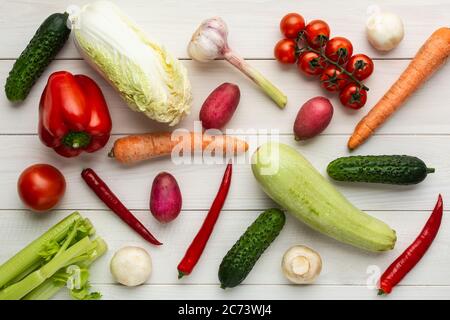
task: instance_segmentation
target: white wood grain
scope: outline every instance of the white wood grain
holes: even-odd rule
[[[233,118],[227,126],[228,129],[275,129],[283,133],[292,133],[292,126],[299,108],[307,100],[315,96],[324,95],[330,98],[334,106],[334,115],[331,123],[323,134],[350,134],[357,123],[377,101],[397,78],[410,61],[384,61],[375,61],[375,72],[366,82],[370,89],[368,102],[362,110],[350,110],[342,106],[337,95],[328,94],[320,87],[317,79],[305,79],[293,66],[286,68],[274,61],[251,61],[255,66],[282,89],[288,97],[288,106],[282,111],[257,88],[241,74],[234,70],[225,61],[216,61],[207,65],[189,61],[184,61],[190,75],[194,98],[191,114],[176,127],[192,128],[194,121],[198,120],[198,114],[204,100],[213,89],[223,82],[238,83],[241,91],[241,101]],[[16,105],[11,104],[2,93],[0,97],[0,105],[3,105],[4,111],[0,120],[0,134],[23,133],[37,133],[39,99],[49,75],[56,70],[66,70],[75,73],[87,74],[95,79],[102,87],[112,116],[114,133],[133,133],[171,129],[167,125],[159,124],[138,113],[131,111],[112,88],[107,84],[83,61],[55,61],[39,80],[24,103]],[[402,110],[398,111],[378,132],[382,134],[450,134],[450,128],[447,117],[442,116],[448,114],[448,105],[444,102],[450,100],[450,92],[447,88],[446,78],[450,76],[450,66],[445,66],[406,103]],[[0,61],[0,84],[5,82],[13,61]]]
[[[57,156],[53,150],[42,145],[37,136],[12,136],[0,136],[0,153],[2,157],[0,188],[2,195],[0,209],[9,209],[22,208],[15,186],[20,172],[33,163],[50,163],[61,169],[67,180],[68,185],[66,195],[59,207],[66,209],[101,209],[105,207],[84,183],[79,175],[84,167],[93,167],[130,209],[147,209],[151,183],[156,174],[164,170],[171,172],[178,180],[184,199],[183,208],[188,210],[209,209],[223,174],[224,166],[219,164],[203,165],[176,165],[166,158],[157,159],[134,166],[123,166],[107,157],[113,138],[103,150],[74,159],[68,159]],[[450,162],[442,154],[442,147],[448,144],[448,136],[374,136],[371,141],[357,150],[354,154],[411,154],[423,159],[429,166],[436,168],[436,173],[430,175],[421,184],[410,186],[400,186],[369,184],[336,183],[336,186],[358,207],[364,210],[429,210],[436,198],[438,193],[442,193],[444,197],[450,197]],[[262,209],[273,204],[261,190],[254,178],[249,164],[236,164],[234,168],[233,180],[229,195],[225,204],[225,209],[241,210]],[[294,146],[306,156],[320,172],[324,173],[329,162],[340,156],[349,155],[346,146],[347,136],[321,136],[312,141],[302,144],[295,142],[293,136],[280,136],[280,141]],[[250,149],[246,156],[249,158],[253,152],[267,137],[261,137],[256,141],[256,136],[248,136]],[[240,157],[238,161],[243,161],[245,157]]]
[[[82,61],[71,39],[38,82],[25,103],[13,106],[0,94],[3,111],[0,122],[0,264],[73,210],[78,210],[93,221],[100,235],[108,242],[109,252],[92,267],[92,284],[103,293],[105,299],[287,299],[381,299],[366,286],[368,266],[378,266],[381,271],[413,240],[427,219],[439,192],[446,199],[450,198],[449,124],[450,110],[447,105],[450,95],[446,85],[450,69],[446,66],[430,79],[386,125],[354,154],[411,154],[421,158],[437,172],[415,187],[336,183],[337,188],[358,207],[387,222],[397,231],[398,241],[394,250],[380,254],[367,253],[320,235],[288,215],[284,230],[259,261],[244,283],[239,288],[223,291],[218,286],[217,269],[224,254],[262,210],[275,205],[262,192],[254,179],[248,164],[235,164],[232,186],[222,214],[203,256],[193,274],[180,281],[176,277],[176,266],[200,225],[215,195],[223,173],[224,165],[175,165],[168,159],[153,160],[134,167],[122,167],[106,156],[114,139],[123,134],[170,129],[129,110],[113,90]],[[179,58],[187,59],[186,46],[193,32],[203,19],[219,14],[227,21],[230,31],[230,44],[287,94],[290,103],[282,112],[244,77],[223,61],[214,61],[207,65],[185,60],[193,87],[194,102],[191,114],[178,127],[191,128],[205,97],[219,84],[226,81],[238,83],[242,93],[240,105],[227,129],[277,129],[281,133],[280,140],[296,147],[323,173],[331,160],[348,154],[346,142],[356,123],[381,96],[406,66],[425,39],[437,28],[446,24],[450,17],[450,2],[446,0],[387,0],[337,1],[251,0],[163,0],[115,0],[153,39],[162,39],[167,48]],[[300,105],[311,97],[325,94],[315,81],[305,80],[294,67],[284,67],[273,60],[273,46],[281,37],[277,28],[280,18],[289,11],[301,12],[308,20],[321,18],[329,22],[333,35],[345,36],[352,41],[356,52],[363,52],[376,59],[375,74],[366,82],[370,88],[368,105],[363,110],[351,112],[343,108],[336,97],[329,96],[335,107],[334,119],[323,135],[306,143],[296,143],[291,135],[293,121]],[[108,102],[113,120],[113,136],[107,147],[99,152],[74,159],[63,159],[41,144],[37,136],[38,101],[49,74],[57,69],[90,75],[100,84]],[[52,12],[62,11],[70,4],[83,4],[88,0],[1,0],[0,8],[0,83],[4,83],[11,67],[41,22]],[[424,258],[387,299],[449,299],[450,281],[446,275],[450,259],[450,221],[446,210],[438,237]],[[50,163],[61,169],[67,180],[67,193],[57,210],[41,215],[33,214],[23,208],[16,191],[17,177],[26,166],[38,162]],[[160,248],[146,243],[103,205],[85,185],[80,176],[81,169],[93,167],[120,198],[165,244]],[[115,284],[107,267],[114,251],[127,244],[136,244],[148,249],[153,259],[154,273],[146,285],[131,289]],[[399,47],[387,54],[376,53],[367,42],[364,29],[366,7],[374,3],[400,14],[405,23],[406,36]],[[324,271],[315,286],[292,286],[284,279],[279,268],[281,256],[288,247],[295,244],[305,244],[317,250],[324,260]],[[148,211],[149,191],[154,176],[163,169],[172,172],[179,182],[183,195],[183,213],[170,225],[160,225]],[[247,158],[264,139],[257,140],[255,135],[245,135],[251,144]],[[62,291],[56,299],[69,298]]]
[[[398,286],[390,295],[381,297],[377,295],[376,291],[369,289],[364,286],[332,286],[310,285],[305,286],[285,285],[245,285],[238,288],[223,290],[215,285],[184,285],[180,286],[170,285],[146,285],[134,288],[129,288],[117,285],[95,285],[93,289],[102,292],[104,299],[136,300],[194,300],[198,299],[209,300],[213,297],[217,299],[228,300],[254,300],[323,300],[327,299],[342,300],[447,300],[450,295],[450,286]],[[66,290],[61,290],[55,297],[55,299],[70,299]],[[180,301],[180,306],[186,305]]]
[[[153,260],[153,273],[147,284],[169,285],[205,284],[219,284],[217,272],[223,257],[241,235],[260,213],[260,211],[223,211],[221,215],[202,257],[191,275],[178,281],[176,267],[184,255],[185,251],[198,230],[207,212],[203,211],[184,211],[173,223],[166,225],[159,224],[148,211],[140,211],[135,214],[154,234],[164,244],[158,247],[148,244],[110,211],[81,211],[82,215],[89,218],[97,229],[97,235],[105,239],[109,248],[108,252],[92,266],[91,282],[97,284],[115,284],[109,272],[109,262],[115,251],[126,245],[137,245],[147,249]],[[323,260],[323,271],[315,283],[321,285],[361,285],[372,284],[387,267],[414,239],[428,218],[430,212],[416,211],[384,212],[369,212],[389,224],[397,233],[398,240],[394,250],[383,253],[369,253],[338,242],[312,230],[289,215],[284,228],[281,233],[259,260],[243,284],[263,285],[290,284],[282,275],[280,267],[282,255],[291,245],[302,244],[307,245],[319,252]],[[69,211],[58,211],[48,215],[32,215],[25,211],[0,211],[4,231],[0,236],[2,247],[0,254],[0,262],[6,260],[53,225],[71,212]],[[446,276],[450,259],[448,249],[450,245],[450,212],[446,211],[444,217],[441,230],[427,254],[408,276],[402,281],[402,285],[450,285],[450,279]]]
[[[202,20],[219,14],[227,23],[230,30],[230,45],[247,58],[273,58],[273,46],[281,37],[278,27],[280,19],[288,12],[299,12],[309,21],[315,19],[324,19],[329,23],[332,35],[345,36],[353,42],[355,51],[365,53],[372,57],[393,58],[411,58],[423,42],[434,30],[446,24],[450,19],[450,3],[445,0],[399,0],[395,1],[381,0],[373,1],[367,0],[350,2],[343,0],[324,0],[319,3],[314,1],[276,0],[193,0],[187,1],[167,0],[163,1],[151,0],[116,0],[115,2],[148,34],[164,43],[166,47],[179,57],[187,57],[186,46],[193,33]],[[32,36],[39,25],[50,13],[63,11],[71,4],[85,4],[86,0],[29,0],[25,1],[4,0],[0,1],[0,30],[2,30],[2,46],[0,46],[0,57],[16,58]],[[367,6],[376,3],[385,9],[398,13],[403,19],[405,26],[405,38],[398,48],[388,54],[382,54],[372,49],[368,43],[364,32]],[[59,56],[66,58],[77,58],[80,56],[71,42]]]

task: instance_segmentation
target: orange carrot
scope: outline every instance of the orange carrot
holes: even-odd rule
[[[348,149],[355,149],[373,134],[375,130],[383,124],[405,101],[416,90],[436,71],[445,63],[447,58],[450,54],[450,28],[442,27],[434,32],[425,42],[407,68],[381,99],[358,124],[348,142]]]
[[[224,155],[231,154],[235,155],[244,152],[248,151],[248,144],[244,141],[231,136],[221,135],[207,135],[193,132],[187,133],[181,133],[162,132],[158,133],[152,133],[133,135],[120,138],[115,141],[113,148],[109,154],[109,156],[124,164],[132,164],[138,162],[163,156],[171,155],[172,151],[183,154],[183,150],[193,153],[197,151],[208,151],[212,154],[222,153]]]

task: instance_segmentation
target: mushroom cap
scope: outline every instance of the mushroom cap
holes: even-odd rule
[[[126,286],[136,286],[145,283],[148,279],[152,271],[152,261],[150,255],[143,248],[132,246],[128,246],[120,249],[115,253],[110,263],[110,269],[113,276],[116,281]]]

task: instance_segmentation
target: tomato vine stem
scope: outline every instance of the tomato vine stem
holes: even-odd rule
[[[323,46],[321,48],[323,49],[319,50],[315,49],[308,45],[307,42],[304,37],[304,33],[300,32],[296,40],[296,53],[300,54],[305,51],[310,51],[315,53],[319,55],[323,60],[332,65],[338,68],[341,72],[345,74],[362,89],[369,91],[369,88],[366,86],[351,73],[346,70],[342,65],[328,58],[324,53]],[[300,40],[304,46],[300,47],[299,45]]]

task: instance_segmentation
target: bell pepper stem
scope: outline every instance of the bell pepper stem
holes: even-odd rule
[[[83,148],[87,147],[90,143],[91,141],[91,137],[88,133],[84,132],[76,132],[70,131],[63,139],[63,144],[67,146],[68,147],[75,149]]]

